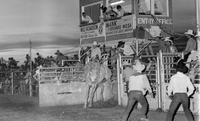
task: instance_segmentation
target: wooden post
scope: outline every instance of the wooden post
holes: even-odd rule
[[[161,100],[162,99],[161,94],[162,96],[161,91],[161,87],[160,74],[161,74],[160,71],[160,53],[157,53],[157,60],[156,67],[157,67],[156,71],[157,69],[156,74],[156,78],[157,88],[156,92],[157,94],[158,108],[157,110],[161,110],[162,109]]]
[[[164,67],[163,58],[163,54],[161,50],[159,52],[159,56],[160,60],[159,58],[160,62],[159,64],[160,72],[160,91],[159,89],[160,93],[160,106],[162,110],[165,108],[164,105],[165,101],[164,103],[165,97],[165,95],[163,94],[165,86],[164,83],[165,83],[164,76]]]
[[[121,63],[120,65],[121,61],[121,56],[119,53],[119,56],[117,60],[117,74],[118,88],[118,105],[121,105],[122,104],[121,97],[121,83],[120,78],[121,80],[120,76],[121,72]]]
[[[30,72],[29,75],[30,73],[29,78],[29,96],[32,96],[32,43],[30,39],[30,70],[29,70]]]

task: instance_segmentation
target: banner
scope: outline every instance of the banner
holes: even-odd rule
[[[106,36],[121,34],[126,33],[130,33],[134,31],[132,30],[136,28],[136,25],[132,23],[135,23],[135,16],[125,16],[120,19],[114,20],[109,21],[105,23],[106,31]]]
[[[98,37],[105,36],[105,28],[104,30],[105,26],[104,28],[104,23],[96,23],[98,24],[94,24],[81,27],[80,30],[81,32],[80,39],[85,39],[94,38]]]

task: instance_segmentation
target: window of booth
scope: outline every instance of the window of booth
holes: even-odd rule
[[[105,10],[107,11],[103,12],[104,14],[104,18],[109,19],[113,19],[121,17],[128,15],[131,15],[132,13],[132,0],[106,0],[106,8]]]
[[[82,6],[81,11],[81,25],[87,24],[96,23],[100,22],[100,18],[102,14],[101,13],[101,7],[103,3],[101,2],[96,2],[98,3],[93,3],[88,5]],[[84,19],[83,13],[85,14],[85,18]],[[87,19],[86,17],[87,15]],[[88,20],[85,20],[86,19]]]
[[[169,7],[168,0],[138,0],[138,7],[139,15],[151,15],[149,14],[160,16],[168,16],[169,14]]]
[[[132,13],[132,0],[108,0],[108,6],[110,6],[111,5],[117,13],[118,10],[117,9],[117,6],[121,6],[122,9],[127,13]]]

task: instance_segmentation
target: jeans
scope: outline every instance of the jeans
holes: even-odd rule
[[[132,110],[137,102],[139,102],[142,106],[141,110],[140,108],[140,113],[137,118],[139,117],[142,118],[146,118],[146,116],[148,108],[148,104],[146,99],[142,92],[143,91],[130,91],[128,95],[128,103],[124,113],[123,114],[122,120],[125,121],[127,121],[132,111]]]
[[[180,104],[182,104],[184,112],[185,112],[186,117],[188,121],[194,121],[194,118],[191,111],[190,112],[189,103],[189,99],[186,93],[175,93],[172,98],[172,101],[170,105],[169,110],[167,114],[166,121],[173,121],[175,115],[178,108],[179,108]]]

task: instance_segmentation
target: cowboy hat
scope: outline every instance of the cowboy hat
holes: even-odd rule
[[[193,30],[190,30],[190,29],[183,34],[191,35],[195,35],[193,33]]]
[[[140,73],[145,69],[145,65],[141,63],[142,62],[138,59],[136,60],[135,61],[135,65],[133,65],[133,70],[134,70]]]
[[[186,64],[185,64],[183,59],[181,59],[177,64],[175,67],[176,71],[178,72],[187,73],[188,72],[188,68],[187,68]]]
[[[119,41],[117,47],[120,47],[126,43],[123,41]]]

